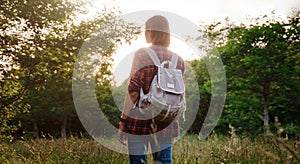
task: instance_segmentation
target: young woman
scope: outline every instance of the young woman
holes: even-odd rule
[[[156,67],[147,53],[144,49],[140,49],[135,54],[131,70],[130,81],[128,88],[128,92],[125,99],[124,106],[119,125],[119,132],[118,134],[119,140],[122,144],[126,144],[126,139],[128,139],[128,146],[130,163],[147,163],[148,148],[150,144],[154,161],[160,163],[172,163],[172,146],[174,137],[178,137],[179,131],[178,121],[177,120],[166,126],[159,122],[153,122],[153,119],[141,119],[142,114],[139,110],[133,109],[134,104],[139,100],[140,90],[142,89],[144,93],[148,93],[152,80],[157,73],[157,67]],[[147,42],[153,44],[149,47],[156,53],[161,62],[166,61],[171,61],[172,55],[173,54],[168,48],[170,44],[170,31],[167,19],[162,16],[158,15],[150,18],[146,23],[145,37]],[[177,69],[181,69],[183,74],[185,68],[183,59],[178,56]]]

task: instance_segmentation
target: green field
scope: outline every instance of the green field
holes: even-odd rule
[[[212,135],[202,141],[195,135],[187,135],[180,139],[175,145],[173,149],[173,163],[185,163],[189,164],[194,163],[277,163],[299,163],[300,145],[300,140],[292,140],[271,136],[259,137],[255,139],[243,138],[238,138],[235,134],[229,136]],[[8,144],[0,144],[0,163],[123,163],[129,163],[128,159],[128,155],[115,152],[110,150],[91,139],[80,139],[75,137],[71,137],[67,139],[41,139],[38,141],[31,140],[27,141],[19,141]],[[147,158],[151,161],[151,156]]]

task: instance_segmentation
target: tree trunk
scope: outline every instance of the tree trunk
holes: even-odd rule
[[[67,139],[66,130],[67,122],[67,118],[68,117],[64,116],[62,121],[61,124],[61,137],[65,139],[66,137]]]
[[[270,134],[269,119],[269,109],[268,111],[269,105],[269,95],[270,83],[266,83],[264,86],[264,124],[265,132],[266,134]]]
[[[39,129],[38,131],[38,126],[37,122],[34,122],[33,125],[34,132],[34,136],[35,140],[38,140],[39,138],[39,131],[38,133]]]

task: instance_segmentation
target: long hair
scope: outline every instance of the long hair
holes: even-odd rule
[[[166,18],[162,16],[158,15],[156,15],[147,20],[146,25],[146,32],[150,33],[148,37],[151,37],[149,38],[148,38],[150,43],[151,43],[154,45],[158,45],[168,47],[170,44],[170,31],[169,24]]]

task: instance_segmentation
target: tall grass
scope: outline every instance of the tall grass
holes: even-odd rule
[[[290,147],[289,151],[285,146],[273,140],[279,140],[272,137],[260,137],[255,139],[232,137],[227,137],[215,135],[210,135],[207,139],[200,141],[202,140],[197,139],[197,136],[186,136],[179,142],[174,146],[174,150],[173,155],[175,163],[188,163],[186,164],[195,163],[259,163],[268,163],[272,164],[277,163],[300,163],[299,159],[300,151],[300,141],[285,141],[285,145]]]
[[[91,139],[80,139],[75,137],[71,137],[67,139],[42,139],[37,141],[33,140],[25,141],[19,141],[9,145],[2,145],[4,149],[0,149],[0,163],[38,163],[42,164],[47,163],[110,163],[118,163],[122,164],[125,163],[129,163],[126,155],[114,152],[100,145],[95,141]]]
[[[205,139],[200,140],[197,135],[186,135],[175,144],[173,150],[173,160],[175,164],[214,163],[286,163],[300,163],[300,161],[297,159],[300,153],[300,140],[284,140],[275,136],[264,137],[260,137],[252,140],[246,137],[242,138],[237,137],[232,128],[231,136],[212,135]],[[33,140],[25,141],[19,141],[8,144],[0,143],[0,163],[110,163],[123,163],[129,163],[128,155],[115,152],[108,149],[102,146],[92,139],[80,139],[75,137],[71,137],[67,139],[42,139],[37,141]]]

